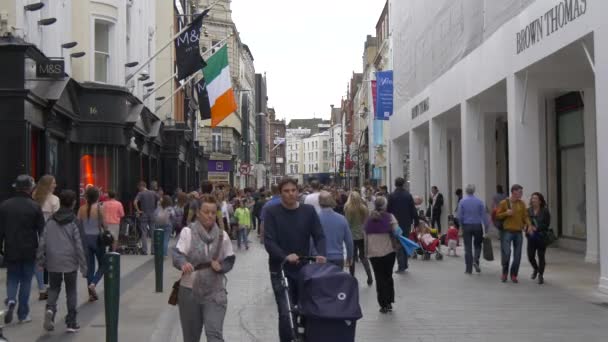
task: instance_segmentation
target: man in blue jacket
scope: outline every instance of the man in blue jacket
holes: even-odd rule
[[[394,215],[403,231],[403,236],[408,237],[411,231],[412,223],[417,227],[419,223],[419,220],[412,195],[404,187],[405,183],[405,179],[399,176],[395,181],[395,191],[389,196],[388,201],[387,212],[388,212]],[[401,273],[408,269],[408,257],[401,247],[397,253],[398,268],[397,272]]]
[[[264,239],[265,247],[269,255],[269,265],[271,282],[278,308],[279,320],[279,334],[281,342],[292,341],[294,337],[291,330],[291,325],[289,321],[289,309],[281,281],[281,264],[285,262],[284,268],[288,281],[290,302],[295,304],[298,291],[296,278],[298,270],[304,265],[299,260],[299,256],[305,256],[310,253],[310,241],[312,237],[317,252],[316,263],[326,263],[326,243],[324,233],[317,214],[313,206],[299,203],[297,181],[290,178],[285,178],[279,183],[278,188],[281,200],[279,205],[272,205],[265,208],[264,221]]]
[[[319,214],[319,218],[325,235],[327,252],[327,258],[329,262],[334,264],[341,268],[349,267],[352,262],[353,252],[353,241],[351,231],[346,218],[333,210],[336,206],[336,202],[330,193],[326,191],[321,191],[319,197],[319,203],[321,210]],[[346,246],[346,261],[347,265],[345,265],[344,254],[344,246]]]

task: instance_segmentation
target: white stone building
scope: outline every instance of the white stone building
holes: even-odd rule
[[[304,183],[308,182],[311,178],[315,178],[323,183],[329,183],[331,180],[330,170],[331,160],[329,155],[330,151],[329,140],[330,142],[330,135],[329,131],[323,131],[325,132],[318,133],[302,140],[304,159],[303,157],[304,167],[303,173]]]
[[[425,194],[431,185],[437,185],[446,197],[444,214],[454,210],[456,202],[453,192],[469,183],[475,184],[480,197],[490,205],[496,186],[523,185],[526,199],[536,190],[544,194],[552,215],[552,228],[559,235],[559,246],[583,252],[588,262],[600,263],[601,275],[598,288],[608,293],[608,214],[604,195],[608,190],[608,180],[601,176],[608,168],[608,154],[599,151],[608,144],[608,135],[603,133],[608,126],[608,116],[599,114],[608,111],[608,97],[602,96],[608,88],[608,26],[604,15],[608,10],[608,2],[595,0],[577,1],[541,0],[491,4],[483,9],[478,6],[466,7],[463,0],[419,1],[392,1],[393,17],[404,19],[393,22],[394,56],[395,88],[395,114],[390,121],[392,175],[400,175],[403,165],[399,162],[407,152],[410,156],[410,184],[413,194]],[[445,25],[432,25],[438,22],[450,23]],[[456,15],[458,20],[448,21]]]
[[[303,128],[299,128],[295,129],[286,129],[286,161],[287,159],[286,172],[287,176],[298,180],[299,184],[302,184],[304,171],[304,146],[303,142],[306,137],[310,136],[311,130]]]

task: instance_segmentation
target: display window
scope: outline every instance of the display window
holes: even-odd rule
[[[84,202],[84,196],[86,189],[92,186],[96,187],[100,190],[102,202],[107,196],[107,192],[111,189],[116,191],[118,187],[119,164],[118,159],[117,147],[111,146],[86,145],[81,147],[80,162],[80,182],[79,186],[81,202]]]

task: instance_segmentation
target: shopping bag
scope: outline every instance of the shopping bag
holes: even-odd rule
[[[487,236],[483,238],[483,258],[487,261],[492,261],[494,260],[492,244],[492,241],[490,237]]]
[[[406,254],[410,256],[414,254],[419,247],[419,245],[415,242],[405,237],[401,236],[398,237],[398,238]]]

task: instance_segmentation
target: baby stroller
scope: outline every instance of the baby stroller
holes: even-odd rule
[[[419,247],[416,251],[412,257],[416,260],[419,254],[423,260],[429,260],[434,253],[436,260],[442,260],[443,256],[441,253],[439,245],[440,245],[440,241],[437,237],[437,230],[429,227],[425,225],[425,222],[421,221],[421,226],[424,226],[425,228],[429,228],[431,235],[436,239],[433,245],[426,245],[422,240],[423,230],[419,227],[412,231],[409,236],[409,239],[417,243],[418,243]]]
[[[134,216],[126,216],[121,219],[119,234],[118,251],[122,254],[129,254],[136,255],[143,254],[140,241],[141,236],[141,232],[138,226],[140,221]]]
[[[356,321],[362,317],[362,313],[359,303],[358,281],[348,273],[343,271],[333,264],[323,264],[311,263],[302,267],[298,275],[298,294],[297,305],[290,302],[288,282],[283,267],[281,268],[282,282],[289,309],[291,326],[295,342],[355,342]],[[314,257],[301,257],[299,262],[314,262]]]

